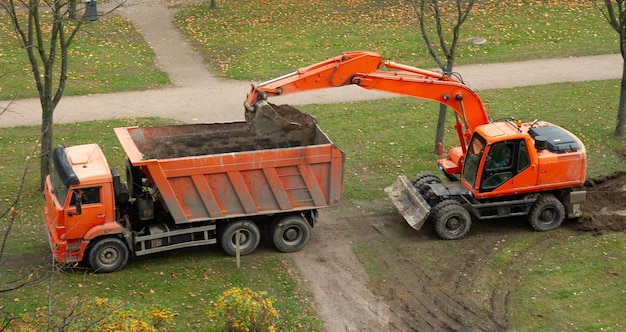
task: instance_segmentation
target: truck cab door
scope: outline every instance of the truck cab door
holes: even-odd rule
[[[102,186],[94,186],[94,187],[72,188],[66,212],[66,221],[67,239],[74,239],[81,238],[85,233],[94,226],[101,224],[105,222],[105,207],[102,201]]]

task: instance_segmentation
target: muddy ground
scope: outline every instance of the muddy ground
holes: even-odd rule
[[[315,295],[320,314],[327,324],[329,331],[504,331],[510,329],[510,317],[512,310],[512,293],[519,281],[494,269],[490,261],[491,256],[505,246],[507,239],[536,234],[524,219],[495,222],[475,222],[467,237],[457,241],[442,241],[437,238],[431,227],[426,226],[419,232],[412,231],[400,216],[354,217],[358,212],[356,207],[343,205],[340,209],[323,213],[323,219],[315,227],[311,241],[301,252],[292,254],[304,280]],[[548,241],[560,242],[571,236],[626,231],[626,173],[618,173],[601,180],[587,181],[587,201],[583,207],[584,218],[564,222],[561,229],[540,234]],[[374,261],[384,268],[365,273]]]

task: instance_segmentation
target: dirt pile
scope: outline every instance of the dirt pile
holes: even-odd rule
[[[626,231],[626,172],[619,172],[600,179],[587,181],[584,188],[587,192],[587,201],[582,205],[583,217],[579,218],[573,225],[576,230],[593,232],[597,234],[603,234],[609,232],[619,232]]]

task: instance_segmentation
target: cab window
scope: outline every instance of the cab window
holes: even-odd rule
[[[73,192],[70,203],[70,206],[76,206],[76,196],[80,194],[81,200],[81,205],[97,204],[101,202],[100,195],[100,187],[91,187],[87,188],[83,188],[75,190]]]
[[[519,155],[517,171],[519,173],[524,170],[530,166],[530,159],[528,149],[525,141],[521,141],[519,147]]]
[[[515,142],[499,142],[492,145],[487,156],[484,169],[484,174],[481,188],[484,190],[491,190],[496,188],[504,183],[513,177],[513,163],[515,148]]]
[[[481,160],[485,145],[485,142],[483,138],[476,134],[475,134],[470,143],[468,148],[467,155],[464,166],[462,172],[463,179],[473,188],[475,185],[480,162]]]

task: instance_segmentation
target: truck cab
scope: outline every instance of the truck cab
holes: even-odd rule
[[[104,234],[121,234],[121,227],[115,221],[115,203],[113,199],[113,176],[106,159],[99,146],[95,144],[87,144],[68,148],[60,147],[56,148],[53,153],[53,165],[51,173],[46,179],[44,192],[45,198],[45,217],[48,228],[49,241],[56,260],[62,262],[77,262],[82,260],[85,250],[91,239]]]

